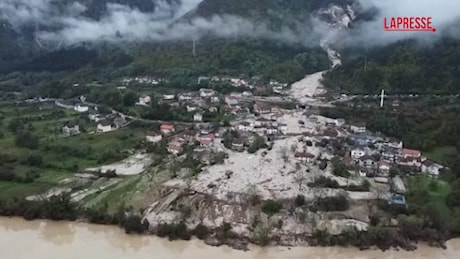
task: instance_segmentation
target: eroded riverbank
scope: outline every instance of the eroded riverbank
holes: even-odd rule
[[[460,239],[454,239],[447,242],[447,250],[434,248],[424,245],[419,245],[417,250],[412,252],[391,250],[384,252],[377,250],[371,250],[361,251],[355,248],[331,247],[275,247],[263,248],[252,246],[250,250],[246,252],[232,249],[226,246],[218,247],[211,247],[198,240],[184,241],[170,241],[152,236],[126,235],[122,229],[112,226],[95,225],[75,222],[27,221],[20,218],[8,218],[0,217],[0,257],[5,258],[389,258],[458,258],[460,254]]]

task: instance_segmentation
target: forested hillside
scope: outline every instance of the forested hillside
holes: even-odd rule
[[[460,40],[445,38],[430,45],[422,45],[414,41],[399,42],[382,48],[368,49],[351,49],[343,51],[343,66],[327,74],[324,83],[327,88],[349,93],[376,94],[383,88],[390,93],[450,94],[455,94],[459,93],[460,79]]]

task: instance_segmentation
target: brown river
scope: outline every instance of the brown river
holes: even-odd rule
[[[460,239],[452,240],[447,243],[448,249],[444,250],[421,245],[415,252],[397,251],[390,251],[384,252],[376,250],[361,251],[354,248],[331,247],[327,248],[315,247],[278,247],[264,248],[254,247],[245,252],[234,250],[228,247],[211,247],[198,240],[186,241],[170,241],[151,236],[126,235],[123,230],[116,227],[72,222],[32,221],[26,221],[20,218],[0,218],[0,258],[7,258],[460,258]]]

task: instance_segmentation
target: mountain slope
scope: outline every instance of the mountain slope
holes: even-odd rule
[[[271,32],[279,32],[282,28],[301,29],[308,27],[311,15],[319,9],[331,3],[342,4],[353,2],[349,0],[234,0],[230,1],[222,0],[204,0],[196,7],[182,17],[178,18],[172,22],[188,24],[192,19],[202,18],[207,19],[211,17],[227,15],[237,17],[255,24],[263,25],[268,27],[265,36],[271,36]],[[0,31],[0,61],[3,65],[0,69],[0,73],[7,73],[15,70],[30,71],[40,71],[45,68],[42,64],[48,64],[47,60],[52,60],[54,72],[60,67],[64,70],[68,68],[77,69],[66,62],[61,66],[60,61],[67,59],[78,53],[85,59],[75,59],[83,62],[78,63],[85,66],[93,61],[86,59],[93,54],[90,50],[85,52],[82,45],[88,48],[90,44],[83,42],[66,47],[57,42],[48,43],[43,40],[37,40],[35,34],[36,25],[39,30],[52,32],[59,29],[59,25],[55,25],[47,20],[40,20],[37,24],[30,22],[14,29],[8,22],[4,21]],[[113,26],[107,22],[123,26],[123,22],[116,20],[117,16],[111,17],[112,21],[106,19],[111,11],[108,4],[118,4],[126,7],[123,11],[135,13],[136,9],[142,13],[149,14],[158,10],[167,15],[170,11],[172,18],[179,14],[173,14],[184,10],[180,8],[182,2],[190,4],[198,3],[199,0],[65,0],[52,0],[46,10],[51,16],[61,18],[60,14],[69,15],[70,9],[77,9],[82,13],[78,17],[84,25],[91,29],[98,26],[98,20],[103,20],[105,26]],[[175,40],[167,42],[155,42],[151,40],[145,41],[142,47],[135,43],[123,47],[134,53],[145,48],[161,48],[165,45],[170,49],[182,50],[186,48],[189,53],[190,39],[184,36],[185,41],[181,40]],[[206,41],[224,46],[227,38],[221,36],[219,41],[214,41],[212,31],[199,44],[204,45]],[[90,48],[98,50],[106,43],[98,42],[92,42]],[[281,32],[274,42],[281,40],[286,40],[287,36]],[[58,19],[65,22],[72,22],[71,26],[75,26],[76,19]],[[75,8],[75,2],[79,2],[80,8]],[[96,55],[94,59],[107,60]],[[95,31],[82,31],[87,35]],[[110,42],[109,45],[117,45],[117,42]],[[184,28],[177,31],[179,36]],[[212,22],[203,28],[212,26]],[[222,27],[231,26],[223,23]],[[236,40],[247,40],[243,37]],[[72,48],[80,48],[74,52]],[[214,28],[216,32],[221,28]],[[146,30],[146,37],[150,34]],[[292,48],[287,45],[283,48]],[[293,49],[300,47],[295,45]],[[231,19],[225,22],[232,22]]]
[[[440,94],[458,94],[460,83],[460,43],[458,39],[444,38],[431,45],[423,45],[411,40],[403,41],[380,48],[368,50],[361,49],[347,50],[342,53],[343,66],[327,74],[324,81],[325,87],[348,93],[377,94],[383,89],[390,93],[397,94],[401,93]]]

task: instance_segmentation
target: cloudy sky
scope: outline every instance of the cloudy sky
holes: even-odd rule
[[[214,16],[209,19],[196,18],[187,23],[174,23],[177,19],[197,6],[203,0],[183,0],[181,5],[169,5],[165,0],[155,0],[158,7],[154,13],[144,13],[135,8],[112,3],[107,4],[107,12],[99,21],[91,20],[83,15],[87,7],[75,1],[70,3],[61,10],[56,10],[55,5],[51,4],[52,0],[0,0],[0,18],[8,20],[16,29],[26,24],[37,23],[59,29],[48,31],[43,30],[39,32],[38,38],[69,44],[104,40],[110,42],[152,40],[160,41],[186,39],[198,39],[204,35],[211,34],[220,37],[247,36],[278,40],[290,43],[301,43],[308,44],[317,43],[329,30],[322,24],[318,22],[314,31],[294,31],[284,28],[276,32],[271,31],[263,24],[253,24],[247,19],[231,15]],[[401,39],[414,37],[427,42],[435,40],[443,33],[449,33],[455,35],[460,35],[457,25],[446,30],[447,26],[460,19],[460,0],[356,0],[366,9],[377,8],[381,11],[375,21],[362,23],[351,32],[345,32],[340,35],[342,41],[349,44],[368,45],[380,45],[390,43]],[[398,16],[432,16],[433,26],[438,29],[438,33],[396,33],[383,31],[383,17],[395,17]]]

